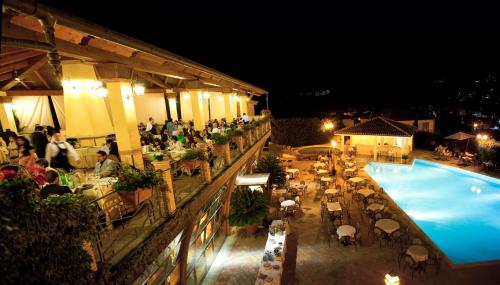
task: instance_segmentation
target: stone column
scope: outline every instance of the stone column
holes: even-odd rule
[[[11,100],[12,99],[4,96],[6,96],[6,92],[0,91],[0,120],[2,127],[3,131],[9,129],[13,132],[17,133],[18,132],[17,127],[15,123],[12,105]]]
[[[167,190],[166,192],[162,192],[163,199],[162,199],[165,203],[165,207],[168,214],[171,215],[176,212],[176,207],[174,191],[174,187],[173,180],[170,169],[170,161],[171,160],[167,159],[162,161],[153,161],[152,164],[156,170],[162,170],[162,174]]]

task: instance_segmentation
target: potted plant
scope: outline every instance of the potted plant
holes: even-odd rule
[[[258,225],[261,224],[268,211],[268,205],[262,192],[258,191],[253,191],[248,188],[240,188],[233,192],[231,200],[231,212],[228,219],[231,225],[236,226],[244,226],[247,234],[254,234],[257,230]]]
[[[181,169],[189,175],[192,175],[193,172],[201,167],[201,162],[207,159],[206,152],[201,149],[187,149],[185,153],[182,155],[181,160]]]
[[[285,171],[281,162],[275,155],[270,154],[265,156],[258,160],[256,168],[254,172],[257,173],[269,173],[270,175],[269,180],[271,184],[275,184],[279,187],[285,186],[286,179],[286,175]],[[271,191],[266,189],[267,193],[267,198],[269,202],[271,198]]]
[[[161,172],[150,168],[143,171],[137,169],[127,165],[123,165],[120,170],[119,175],[119,179],[113,186],[113,190],[119,194],[123,202],[127,208],[135,208],[143,202],[151,198],[153,192],[151,188],[162,180]]]
[[[225,148],[230,140],[230,139],[229,135],[223,135],[218,133],[214,133],[211,138],[214,143],[214,149],[213,153],[216,154],[223,153],[225,150]]]

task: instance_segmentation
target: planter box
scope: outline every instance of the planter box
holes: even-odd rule
[[[216,155],[221,154],[219,153],[224,153],[226,145],[227,144],[222,145],[214,144],[213,154]]]
[[[141,204],[143,202],[151,198],[153,193],[152,188],[138,188],[134,191],[119,191],[118,193],[120,197],[126,208],[134,208]]]
[[[181,167],[182,171],[191,176],[195,170],[200,168],[201,166],[201,160],[197,159],[188,159],[190,160],[185,160],[181,161]]]

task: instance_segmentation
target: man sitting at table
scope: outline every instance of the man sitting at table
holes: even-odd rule
[[[117,165],[115,161],[108,159],[108,154],[104,151],[101,150],[97,152],[97,159],[98,161],[95,166],[94,173],[94,174],[99,176],[100,178],[116,176],[117,174]]]
[[[48,184],[43,187],[40,192],[40,196],[43,200],[50,196],[55,195],[62,195],[68,193],[72,193],[69,187],[59,185],[59,177],[58,173],[54,170],[50,170],[46,172],[46,177]]]

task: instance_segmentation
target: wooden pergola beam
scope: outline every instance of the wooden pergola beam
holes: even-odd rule
[[[12,97],[17,96],[63,96],[63,90],[61,89],[53,89],[51,90],[9,90],[5,91],[7,95]]]
[[[51,88],[47,81],[46,81],[40,73],[36,70],[34,72],[35,75],[46,88],[49,89]]]
[[[170,87],[164,83],[164,82],[159,79],[152,76],[144,72],[140,71],[136,71],[135,73],[140,77],[145,80],[165,89],[169,89]]]
[[[37,70],[45,64],[46,64],[48,60],[46,56],[45,55],[41,55],[34,59],[33,59],[30,66],[25,69],[20,73],[17,76],[17,78],[15,78],[10,81],[2,87],[2,91],[5,91],[10,89],[19,83],[21,83],[25,88],[30,89],[30,87],[22,81],[25,75],[33,71]],[[17,79],[22,79],[20,80],[15,80]]]
[[[28,61],[22,61],[20,62],[14,63],[9,65],[3,66],[0,67],[0,74],[2,74],[12,72],[14,71],[23,69],[29,66],[29,65]]]
[[[5,55],[0,56],[0,65],[6,65],[32,58],[36,56],[38,56],[42,54],[41,52],[33,50],[29,50],[11,55]]]

